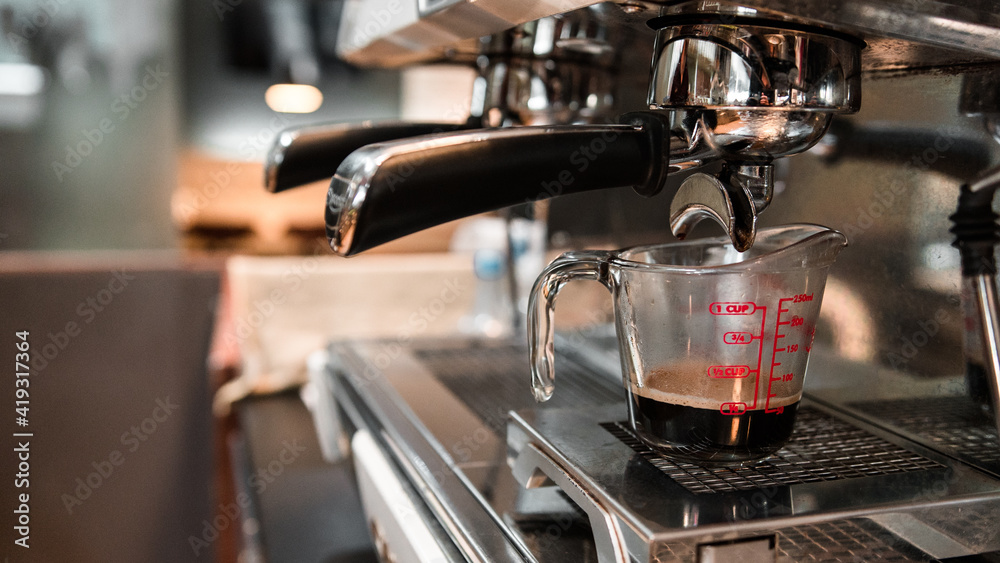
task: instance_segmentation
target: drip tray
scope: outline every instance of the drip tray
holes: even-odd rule
[[[779,555],[796,562],[842,562],[847,563],[866,562],[894,562],[929,561],[929,556],[873,521],[865,519],[852,519],[796,527],[777,531]]]
[[[976,403],[964,396],[953,396],[858,402],[851,402],[846,405],[860,416],[870,418],[876,423],[889,426],[919,442],[1000,476],[1000,444],[993,421]]]
[[[737,491],[748,491],[768,487],[855,478],[937,468],[943,468],[942,464],[892,443],[865,430],[813,408],[802,408],[796,418],[794,434],[786,446],[773,456],[754,465],[737,469],[709,468],[690,463],[674,462],[651,450],[636,438],[625,422],[607,423],[601,425],[651,464],[663,472],[675,482],[694,494],[706,494]]]
[[[932,557],[873,521],[861,518],[806,525],[777,530],[774,535],[776,542],[775,549],[778,561],[785,563],[821,562],[826,563],[895,562],[923,562],[934,561]],[[697,544],[688,542],[679,542],[659,547],[654,559],[658,563],[676,563],[696,561],[699,554]]]
[[[774,457],[752,466],[730,470],[673,462],[645,448],[621,422],[628,407],[619,380],[563,345],[557,370],[564,376],[552,401],[538,406],[530,396],[526,349],[521,345],[499,342],[413,342],[381,371],[373,369],[387,352],[379,343],[360,343],[337,349],[341,403],[351,420],[393,440],[409,475],[433,494],[430,505],[443,507],[442,522],[461,521],[456,536],[497,562],[530,559],[545,561],[626,561],[645,562],[746,561],[934,561],[1000,550],[1000,480],[905,434],[815,401],[802,401],[791,441]],[[934,427],[916,419],[906,423],[925,433],[938,432],[944,443],[960,443],[949,435],[963,423]],[[874,414],[910,413],[920,405],[859,406]],[[964,451],[976,445],[976,435],[965,434]],[[502,535],[482,532],[501,525]],[[946,414],[961,411],[945,406]]]
[[[767,561],[931,561],[1000,549],[1000,536],[992,527],[1000,513],[1000,481],[940,453],[807,400],[800,409],[792,439],[777,455],[749,467],[726,469],[672,461],[646,448],[620,419],[627,409],[625,403],[581,409],[529,410],[512,413],[507,435],[514,478],[528,490],[555,485],[587,515],[597,551],[612,561],[616,550],[639,562],[720,560],[723,552],[744,561],[754,549]],[[988,527],[962,525],[973,512]],[[716,554],[706,559],[704,549]]]

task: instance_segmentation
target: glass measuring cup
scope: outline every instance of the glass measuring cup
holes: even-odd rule
[[[741,254],[723,237],[610,251],[571,251],[554,260],[538,277],[530,297],[528,327],[533,392],[538,401],[548,400],[554,391],[553,305],[560,289],[571,280],[597,280],[612,291],[624,382],[629,396],[628,422],[637,436],[649,446],[673,458],[711,464],[737,464],[764,458],[781,448],[791,434],[829,268],[847,241],[845,235],[819,225],[797,224],[759,230],[753,248]]]

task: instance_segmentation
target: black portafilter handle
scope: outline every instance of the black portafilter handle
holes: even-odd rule
[[[330,178],[344,159],[354,151],[366,145],[442,132],[448,132],[477,127],[477,123],[423,123],[396,121],[366,121],[357,123],[317,125],[303,128],[294,128],[282,131],[265,160],[265,186],[268,191],[276,193],[305,184]]]
[[[560,195],[613,187],[632,186],[641,194],[650,196],[662,190],[669,163],[669,125],[664,113],[640,112],[621,115],[620,124],[517,127],[433,135],[363,147],[346,158],[333,177],[327,197],[326,228],[332,249],[347,257],[421,230],[456,219],[517,204],[529,203]]]

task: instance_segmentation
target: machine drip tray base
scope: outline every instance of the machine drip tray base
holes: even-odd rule
[[[554,485],[581,510],[590,524],[599,561],[712,561],[724,556],[746,561],[932,561],[1000,550],[1000,482],[934,451],[818,405],[804,402],[791,441],[775,455],[754,465],[732,469],[672,461],[644,446],[621,419],[625,404],[586,410],[530,410],[513,413],[507,432],[514,476],[526,489],[525,494]]]
[[[1000,445],[992,418],[984,412],[980,405],[965,396],[934,397],[871,401],[852,401],[844,404],[852,413],[881,425],[890,427],[897,432],[946,454],[1000,476]]]
[[[916,412],[930,416],[930,405],[858,407],[805,398],[800,405],[792,439],[775,456],[753,465],[730,470],[672,461],[646,448],[622,421],[628,410],[619,377],[565,345],[558,359],[563,378],[552,401],[536,405],[527,389],[524,345],[499,341],[432,341],[393,348],[379,341],[332,346],[330,371],[336,398],[351,425],[367,429],[423,497],[441,524],[441,545],[469,545],[492,561],[707,562],[713,561],[776,562],[945,561],[1000,551],[1000,478],[940,446],[965,419],[945,428],[914,419],[910,433],[874,417]],[[915,439],[916,431],[940,433],[942,440]],[[951,416],[965,412],[945,403],[942,408]],[[373,369],[388,356],[387,349],[396,352],[384,368]]]

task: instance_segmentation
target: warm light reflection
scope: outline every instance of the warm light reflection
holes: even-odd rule
[[[265,94],[265,100],[269,108],[276,112],[289,113],[310,113],[316,111],[321,105],[323,101],[322,93],[315,86],[300,84],[276,84],[269,87]]]
[[[834,348],[839,355],[847,359],[864,362],[874,360],[876,353],[876,344],[877,340],[875,320],[867,302],[846,284],[831,278],[827,282],[820,315],[822,320],[829,322],[832,327]]]
[[[21,63],[0,63],[0,95],[29,96],[40,94],[45,86],[45,76],[43,70],[39,67],[34,65]]]

